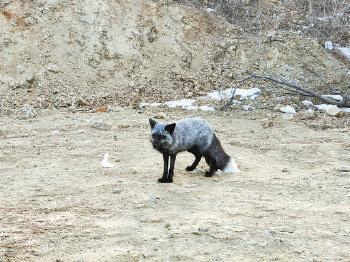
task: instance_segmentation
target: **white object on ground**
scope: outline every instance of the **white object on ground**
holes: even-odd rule
[[[165,102],[165,105],[171,108],[180,107],[187,110],[194,110],[211,111],[215,111],[215,109],[213,107],[205,105],[203,106],[197,106],[192,104],[196,101],[193,99],[182,99],[180,100],[174,100]]]
[[[159,103],[152,103],[142,102],[139,104],[139,108],[150,107],[157,107],[163,104]]]
[[[206,8],[206,12],[211,13],[216,12],[216,10],[212,8]]]
[[[350,60],[350,47],[338,47],[337,49],[348,59]]]
[[[115,164],[110,163],[108,160],[108,153],[105,153],[105,154],[101,162],[102,167],[107,168],[115,167],[114,166]]]
[[[342,110],[341,110],[335,105],[323,104],[319,104],[321,105],[315,105],[316,108],[321,111],[325,112],[330,115],[333,116],[335,116],[339,114]]]
[[[196,101],[193,99],[183,99],[179,100],[176,100],[168,101],[164,104],[167,104],[165,105],[171,108],[179,107],[186,108],[190,108],[194,105],[192,104]]]
[[[234,97],[238,99],[239,100],[249,99],[253,100],[261,94],[261,90],[258,88],[243,89],[237,88],[230,88],[220,91],[214,91],[207,94],[207,97],[211,99],[218,100],[230,99],[234,93]]]
[[[305,106],[309,108],[313,106],[313,102],[308,100],[303,100],[301,103]]]
[[[230,158],[230,161],[224,169],[223,172],[228,173],[236,173],[240,172],[239,168],[238,168],[237,164],[234,159]]]
[[[322,97],[327,98],[331,98],[332,99],[340,102],[343,101],[343,97],[340,95],[322,95]]]
[[[333,43],[330,41],[326,41],[325,44],[325,49],[329,50],[333,50],[334,48]]]
[[[294,115],[292,114],[296,114],[296,110],[291,106],[289,105],[281,107],[280,106],[279,110],[284,113]]]
[[[343,112],[350,113],[350,108],[341,108],[339,109]]]
[[[208,112],[209,111],[215,111],[215,109],[214,108],[210,106],[204,105],[205,106],[200,106],[199,108],[200,110]]]

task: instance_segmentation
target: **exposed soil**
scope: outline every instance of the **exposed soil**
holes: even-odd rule
[[[188,173],[184,168],[194,159],[190,153],[183,153],[178,156],[173,184],[160,184],[156,182],[161,173],[162,165],[161,155],[152,149],[149,140],[148,118],[157,115],[158,111],[136,111],[128,109],[115,108],[111,113],[65,113],[58,111],[47,111],[30,120],[23,120],[12,117],[0,118],[0,171],[1,175],[0,192],[0,261],[9,261],[228,261],[350,261],[350,173],[337,170],[350,164],[350,136],[347,128],[322,129],[322,124],[315,121],[313,129],[298,121],[283,119],[279,116],[273,118],[259,112],[195,113],[207,120],[215,129],[227,152],[236,158],[242,172],[234,175],[220,174],[211,178],[204,177],[205,162],[201,162],[199,171]],[[103,169],[99,164],[105,151],[109,153],[111,162],[117,164],[112,169]],[[165,122],[194,114],[181,111],[172,111],[167,113]]]
[[[115,104],[119,106],[136,106],[140,101],[156,102],[179,98],[196,96],[215,89],[236,84],[243,77],[246,70],[277,76],[322,93],[330,88],[310,71],[314,71],[333,88],[346,92],[350,78],[348,60],[341,61],[323,47],[316,38],[306,37],[301,31],[283,30],[264,30],[249,32],[245,27],[229,23],[226,18],[215,13],[207,13],[203,7],[196,8],[179,4],[175,1],[140,1],[130,0],[114,1],[110,0],[92,1],[81,0],[72,2],[67,0],[53,1],[22,1],[16,0],[0,2],[0,26],[1,30],[0,47],[0,115],[16,114],[28,105],[36,109],[49,108],[66,108],[75,109],[85,105],[94,106],[108,104]],[[261,83],[245,83],[242,87],[257,86],[261,88],[272,85]],[[274,96],[270,96],[270,101],[274,102]]]

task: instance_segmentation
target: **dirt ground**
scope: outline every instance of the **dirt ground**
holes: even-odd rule
[[[66,113],[58,111],[48,111],[30,120],[21,120],[13,117],[0,119],[0,170],[1,174],[0,193],[0,261],[230,261],[350,261],[350,173],[337,170],[350,164],[350,137],[348,129],[312,129],[296,121],[283,119],[280,115],[272,120],[266,117],[266,113],[253,112],[207,113],[172,111],[166,115],[165,121],[192,115],[203,117],[214,127],[227,152],[236,158],[242,172],[234,175],[220,174],[211,178],[204,177],[205,161],[201,161],[199,172],[186,173],[185,168],[194,158],[190,153],[183,153],[178,156],[173,184],[160,184],[156,182],[162,171],[162,157],[150,146],[148,119],[159,112],[116,108],[112,113]],[[115,167],[104,170],[100,164],[102,157],[107,151]]]

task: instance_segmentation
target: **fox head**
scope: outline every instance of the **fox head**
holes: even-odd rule
[[[164,124],[157,122],[153,119],[149,119],[149,121],[151,128],[151,141],[153,148],[161,152],[167,150],[173,144],[174,140],[172,135],[175,129],[176,125],[176,123],[168,124]]]

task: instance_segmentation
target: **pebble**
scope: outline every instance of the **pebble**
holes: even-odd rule
[[[114,194],[119,194],[123,191],[120,189],[113,189],[112,192]]]
[[[292,114],[296,114],[296,111],[292,106],[288,105],[287,106],[283,106],[279,108],[280,111],[284,113],[290,114],[294,115]]]
[[[167,115],[163,112],[161,112],[154,116],[155,119],[164,119],[166,116]]]
[[[350,172],[350,166],[341,166],[343,167],[338,167],[336,170],[340,172]]]

